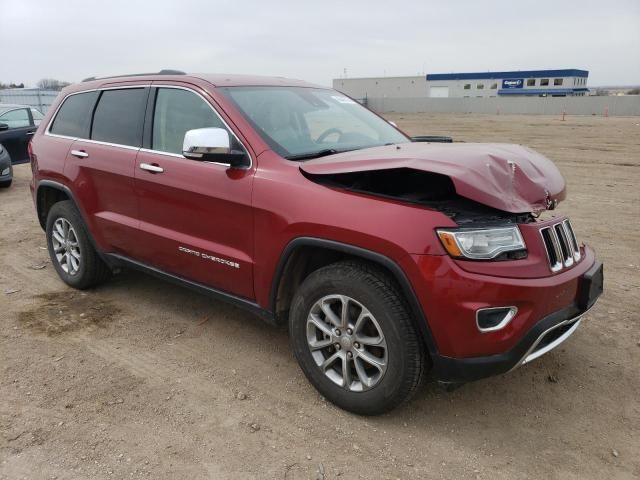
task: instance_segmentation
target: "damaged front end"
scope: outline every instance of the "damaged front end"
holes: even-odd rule
[[[551,161],[534,151],[517,145],[459,144],[438,145],[430,144],[410,144],[388,146],[344,153],[304,163],[300,167],[303,174],[312,181],[332,187],[419,205],[444,213],[461,226],[468,226],[531,223],[542,210],[553,209],[566,195],[564,179]]]
[[[523,213],[511,213],[493,208],[463,197],[457,194],[451,178],[445,175],[406,168],[319,175],[304,174],[312,181],[327,186],[413,204],[421,205],[434,210],[440,211],[462,226],[479,225],[488,225],[510,223],[516,224],[534,221],[534,216],[531,212]]]

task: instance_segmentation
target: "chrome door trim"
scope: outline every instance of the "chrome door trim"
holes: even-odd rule
[[[78,139],[74,139],[78,142],[83,142],[91,144],[101,145],[114,147],[126,149],[130,150],[139,151],[141,147],[136,147],[128,145],[118,144],[108,142],[92,140],[80,138],[76,138]]]

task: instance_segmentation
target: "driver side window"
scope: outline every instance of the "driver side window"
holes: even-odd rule
[[[193,92],[186,90],[170,88],[159,88],[156,97],[153,121],[152,140],[152,150],[178,154],[182,154],[183,141],[185,134],[188,130],[213,127],[227,129],[222,121],[209,104]]]
[[[30,122],[28,114],[27,109],[18,109],[16,110],[12,110],[0,116],[0,122],[8,125],[10,129],[17,128],[30,127]]]

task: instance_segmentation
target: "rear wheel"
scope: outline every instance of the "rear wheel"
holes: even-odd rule
[[[289,320],[290,340],[297,359],[305,375],[323,396],[342,408],[363,415],[373,415],[387,412],[412,396],[422,382],[426,371],[427,361],[422,343],[415,330],[404,301],[392,281],[385,272],[367,264],[354,262],[339,262],[317,270],[307,277],[294,296]]]
[[[56,271],[62,280],[70,286],[79,289],[89,288],[105,281],[111,273],[108,267],[99,256],[90,241],[79,213],[73,203],[67,200],[56,203],[51,208],[48,214],[46,226],[46,231],[49,255]]]

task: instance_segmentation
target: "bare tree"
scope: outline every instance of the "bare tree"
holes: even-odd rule
[[[62,81],[55,79],[48,78],[44,78],[37,82],[37,87],[41,89],[52,90],[56,90],[58,91],[71,84],[68,82]]]
[[[0,89],[9,89],[20,88],[24,88],[24,83],[18,83],[20,84],[15,83],[11,83],[7,84],[0,82]]]

